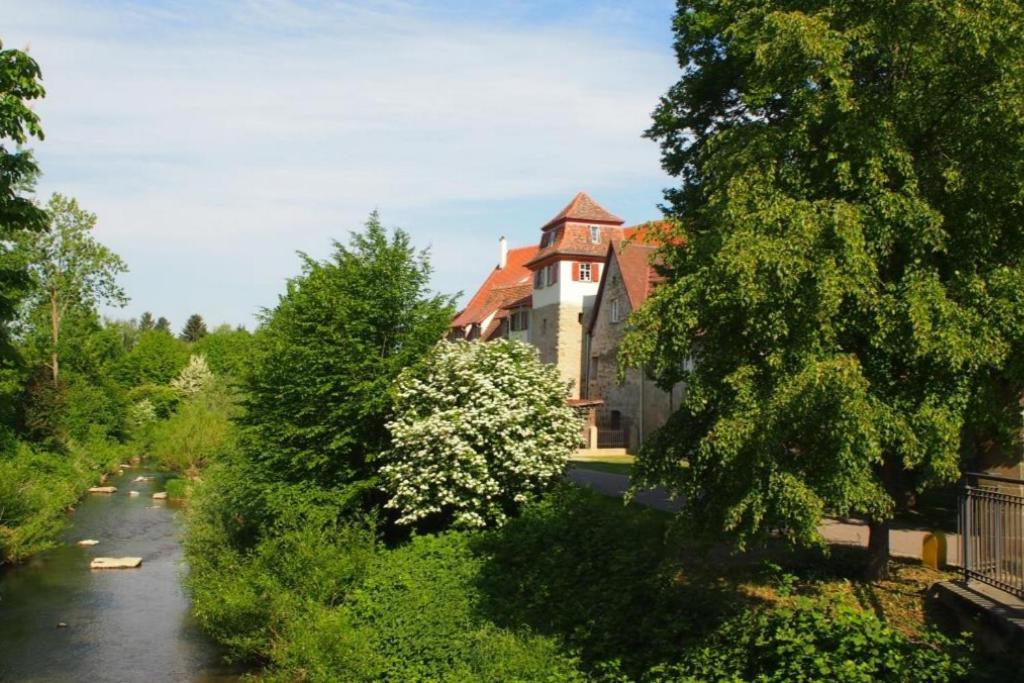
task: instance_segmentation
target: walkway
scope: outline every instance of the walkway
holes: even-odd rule
[[[627,475],[591,470],[573,466],[568,473],[568,478],[576,484],[588,487],[604,495],[615,497],[623,495],[628,488],[629,480]],[[859,520],[835,519],[827,518],[819,529],[829,544],[840,544],[866,547],[869,535],[868,523]],[[922,544],[926,535],[927,530],[908,528],[895,528],[890,531],[890,554],[895,557],[921,559]],[[638,493],[633,499],[641,505],[664,511],[673,512],[679,509],[680,501],[671,499],[662,487]],[[959,536],[955,534],[947,534],[947,559],[950,566],[960,566]]]

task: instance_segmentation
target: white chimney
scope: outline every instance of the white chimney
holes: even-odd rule
[[[507,266],[507,253],[508,252],[506,236],[502,236],[499,240],[499,255],[498,268],[503,269]]]

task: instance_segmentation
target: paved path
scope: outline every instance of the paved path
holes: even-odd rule
[[[615,497],[623,495],[630,483],[627,475],[586,469],[578,466],[570,468],[567,477],[578,485],[589,487],[604,495]],[[820,529],[823,536],[829,543],[850,545],[867,546],[869,531],[867,523],[859,520],[842,520],[826,518]],[[926,530],[910,528],[895,528],[890,531],[890,552],[892,556],[920,559]],[[648,507],[670,512],[678,510],[681,504],[679,500],[672,500],[662,487],[639,493],[634,497],[635,501]],[[955,534],[947,534],[947,559],[949,565],[960,566],[959,536]]]

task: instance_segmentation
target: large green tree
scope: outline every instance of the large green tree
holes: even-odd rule
[[[182,340],[194,343],[205,337],[208,333],[207,325],[200,314],[192,314],[187,320],[180,336]]]
[[[369,462],[388,445],[388,434],[385,425],[390,409],[389,389],[401,370],[420,359],[443,335],[454,309],[452,299],[429,292],[430,268],[426,253],[415,251],[406,232],[397,229],[389,236],[374,213],[362,231],[353,233],[348,246],[337,243],[330,259],[319,261],[303,255],[303,273],[290,281],[275,310],[264,313],[262,327],[256,336],[251,371],[247,374],[244,424],[246,428],[247,453],[275,477],[285,481],[308,481],[330,488],[373,479],[375,469]]]
[[[28,292],[29,278],[20,239],[23,233],[40,233],[47,228],[47,214],[32,201],[28,193],[39,171],[30,153],[24,146],[33,138],[42,139],[43,134],[38,117],[29,106],[29,102],[43,97],[45,93],[38,64],[24,52],[5,48],[0,41],[0,426],[10,423],[14,401],[9,397],[20,388],[17,356],[11,343],[10,323],[15,318],[21,299]]]
[[[634,319],[624,355],[668,383],[686,381],[686,399],[658,439],[645,449],[637,471],[644,482],[662,482],[685,495],[685,514],[697,530],[745,545],[777,530],[793,541],[816,542],[823,513],[866,515],[871,524],[869,575],[887,571],[888,521],[922,489],[957,478],[961,455],[992,459],[1017,450],[1024,347],[1024,8],[1014,0],[790,0],[681,0],[675,20],[676,48],[683,75],[660,102],[649,135],[661,143],[664,167],[682,183],[667,193],[669,211],[679,225],[662,253],[667,280]]]
[[[50,230],[43,234],[23,237],[23,245],[27,254],[36,289],[35,304],[46,308],[49,320],[51,377],[56,384],[59,378],[60,334],[63,321],[69,309],[73,307],[91,311],[103,304],[125,305],[127,296],[117,281],[118,276],[128,270],[121,258],[95,239],[92,234],[96,223],[96,216],[80,207],[75,199],[54,193],[46,206],[50,219]]]

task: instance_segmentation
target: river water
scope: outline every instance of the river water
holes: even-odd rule
[[[221,664],[221,651],[203,635],[189,613],[189,602],[182,588],[181,512],[171,503],[152,499],[152,492],[162,490],[166,474],[134,468],[108,481],[119,490],[113,495],[88,494],[71,515],[71,523],[62,536],[60,546],[40,554],[24,564],[0,572],[0,682],[42,682],[226,682],[238,680],[236,672]],[[142,556],[142,566],[136,569],[89,570],[90,559],[101,556]],[[90,547],[76,546],[79,539],[96,539],[100,544]],[[139,475],[154,476],[155,480],[133,483]],[[129,491],[135,489],[142,495],[131,497]]]

